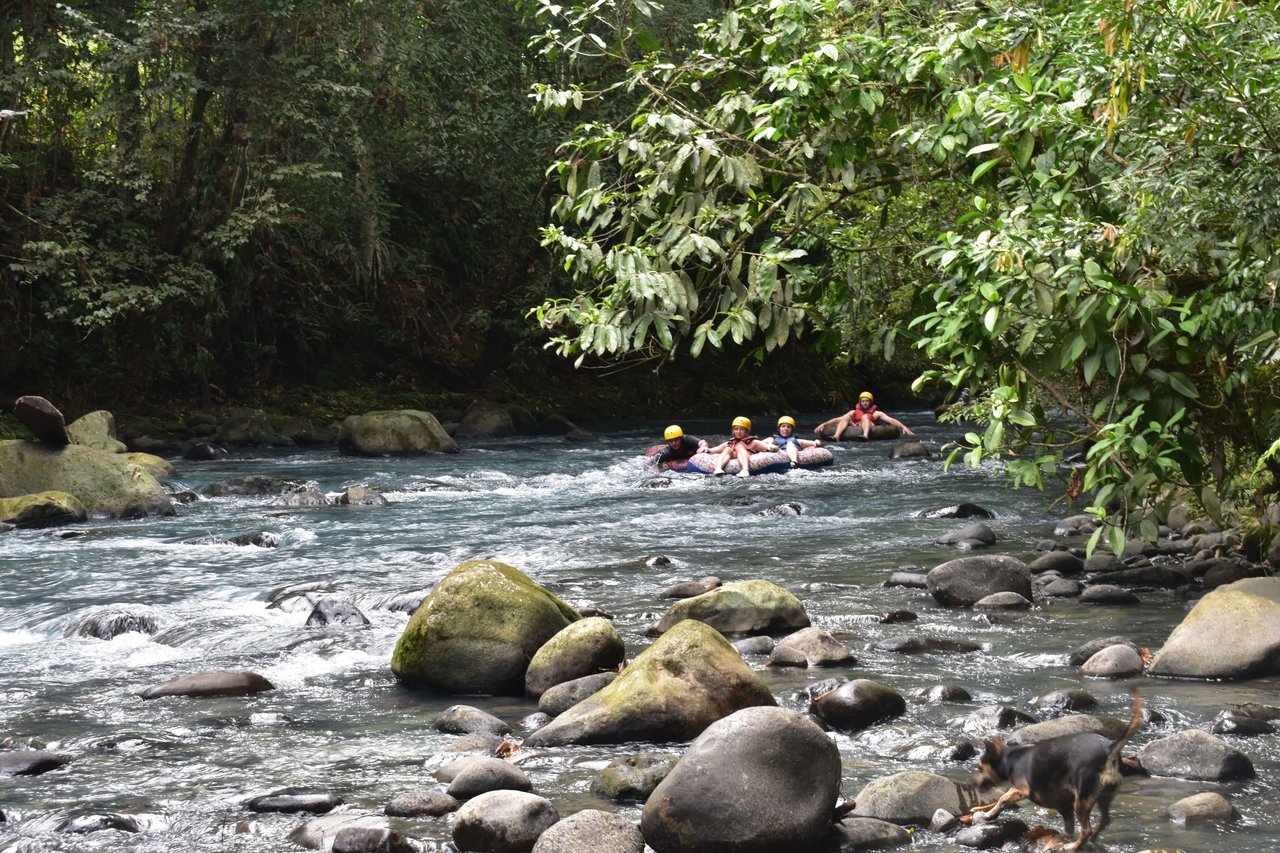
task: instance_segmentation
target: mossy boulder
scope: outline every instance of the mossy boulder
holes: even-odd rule
[[[112,453],[124,453],[127,449],[126,445],[118,440],[115,421],[112,413],[105,410],[97,410],[83,416],[67,426],[67,431],[73,444],[90,447]]]
[[[154,477],[142,467],[121,455],[77,445],[58,448],[35,442],[12,440],[0,442],[0,499],[52,491],[64,492],[75,497],[91,517],[135,517],[175,514],[172,501]]]
[[[125,458],[145,470],[157,479],[168,479],[176,476],[176,470],[172,464],[163,458],[149,453],[141,452],[124,453]]]
[[[528,664],[540,647],[568,625],[582,618],[571,607],[516,569],[500,562],[473,560],[462,563],[439,582],[414,613],[396,645],[390,664],[395,675],[407,683],[456,694],[522,693]]]
[[[430,412],[407,410],[376,411],[347,417],[341,424],[337,439],[339,452],[345,455],[374,456],[391,455],[413,455],[433,452],[456,453],[459,447]]]
[[[616,628],[606,618],[590,617],[568,625],[538,650],[530,662],[525,679],[526,692],[536,699],[550,688],[577,678],[597,674],[606,670],[616,669],[625,659],[625,646]]]
[[[1161,649],[1156,653],[1149,669],[1149,675],[1204,679],[1229,679],[1259,677],[1280,673],[1280,577],[1248,578],[1214,589],[1203,597],[1172,632]]]
[[[622,742],[638,740],[659,741],[688,740],[698,736],[709,724],[746,707],[777,705],[770,691],[717,630],[699,621],[689,619],[674,626],[643,652],[610,684],[580,702],[525,739],[527,746]]]
[[[23,528],[45,527],[82,521],[87,518],[86,508],[73,496],[61,491],[47,491],[39,493],[10,498],[0,498],[0,522]]]
[[[782,587],[765,580],[751,580],[727,584],[699,595],[679,601],[672,605],[658,624],[659,631],[665,632],[684,620],[695,620],[705,623],[725,634],[742,634],[790,632],[809,626],[810,621],[800,600]]]

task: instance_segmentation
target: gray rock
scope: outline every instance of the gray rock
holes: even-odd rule
[[[1112,717],[1080,714],[1061,717],[1024,726],[1011,734],[1007,739],[1008,746],[1037,743],[1054,737],[1084,733],[1094,733],[1113,740],[1122,736],[1127,729],[1128,721]]]
[[[983,598],[974,603],[973,607],[977,610],[1003,610],[1007,611],[1018,610],[1026,610],[1031,608],[1032,602],[1018,593],[1009,591],[994,593]]]
[[[869,679],[858,679],[845,683],[813,700],[809,708],[810,712],[833,727],[847,731],[859,731],[884,720],[899,716],[905,712],[906,706],[904,696],[891,688]]]
[[[679,622],[690,619],[704,622],[724,634],[770,633],[806,627],[811,623],[800,600],[782,587],[765,580],[750,580],[727,584],[698,596],[678,601],[671,606],[659,622],[658,629],[664,632]]]
[[[841,762],[836,745],[816,724],[801,714],[780,707],[745,708],[713,724],[691,744],[670,774],[659,784],[645,805],[641,826],[646,843],[663,853],[704,853],[708,851],[737,851],[812,850],[827,837],[840,788]]]
[[[493,755],[503,742],[503,737],[486,731],[478,731],[468,734],[462,735],[443,749],[442,752],[457,753],[483,753],[489,755]]]
[[[459,437],[500,437],[515,435],[515,425],[510,413],[507,409],[482,401],[476,401],[465,412],[456,432]]]
[[[989,519],[994,518],[994,514],[982,506],[971,503],[961,503],[961,504],[924,511],[920,515],[920,517],[932,519],[955,519],[978,518]]]
[[[1041,710],[1057,712],[1068,711],[1078,712],[1091,710],[1098,707],[1098,700],[1091,694],[1083,690],[1074,690],[1068,689],[1054,691],[1043,694],[1035,699],[1032,703],[1032,707]]]
[[[50,752],[42,750],[14,749],[0,749],[0,778],[18,776],[35,776],[48,772],[68,763],[69,758]]]
[[[432,790],[430,791],[408,792],[397,795],[385,806],[385,813],[390,816],[406,817],[437,816],[450,813],[458,809],[461,803],[444,791]]]
[[[1206,679],[1255,677],[1280,673],[1280,577],[1246,579],[1206,593],[1174,630],[1154,657],[1150,670],[1152,676],[1163,676]]]
[[[905,441],[895,444],[890,450],[888,455],[890,459],[927,458],[931,457],[932,453],[928,446],[922,442],[916,441]]]
[[[1086,661],[1081,668],[1081,674],[1089,677],[1118,679],[1140,675],[1145,665],[1140,654],[1128,645],[1118,644],[1100,650]]]
[[[644,802],[676,764],[677,758],[673,756],[644,753],[620,757],[611,760],[591,783],[592,793],[616,801],[633,800]]]
[[[1153,775],[1174,777],[1193,780],[1221,782],[1253,778],[1255,774],[1253,764],[1245,754],[1231,747],[1217,737],[1196,729],[1189,729],[1144,745],[1139,752],[1139,760],[1145,770]]]
[[[1059,578],[1049,582],[1040,588],[1040,594],[1045,597],[1062,598],[1078,597],[1082,591],[1081,583],[1069,579]]]
[[[897,587],[913,588],[924,589],[928,586],[926,574],[917,572],[895,571],[890,576],[883,585],[888,588]]]
[[[864,787],[854,798],[857,805],[854,816],[877,818],[901,825],[928,826],[937,810],[943,809],[953,814],[964,814],[969,808],[959,785],[943,776],[925,771],[905,771],[874,780]]]
[[[470,799],[486,792],[499,790],[532,791],[532,783],[523,770],[511,763],[497,758],[476,758],[467,762],[456,774],[449,784],[447,794],[459,800]]]
[[[1151,565],[1150,566],[1122,569],[1108,573],[1105,578],[1108,584],[1126,588],[1141,587],[1172,589],[1184,588],[1192,584],[1192,579],[1188,573],[1179,568]]]
[[[1128,638],[1118,635],[1109,637],[1092,640],[1072,651],[1068,657],[1068,665],[1075,667],[1080,666],[1096,653],[1104,648],[1114,645],[1121,644],[1127,645],[1139,652],[1139,647]]]
[[[539,710],[552,717],[557,716],[602,689],[616,679],[618,673],[612,671],[585,676],[558,684],[543,693],[538,703]]]
[[[336,505],[349,506],[385,506],[390,504],[389,500],[378,491],[361,486],[351,486],[342,492],[335,501]]]
[[[1119,586],[1108,584],[1091,584],[1082,591],[1080,598],[1081,603],[1100,605],[1135,605],[1140,603],[1140,599],[1134,593]]]
[[[1030,600],[1033,596],[1029,573],[1025,564],[1014,558],[1002,555],[963,557],[943,563],[930,571],[927,576],[928,589],[938,603],[948,606],[969,606],[990,594],[1007,591],[1015,592]]]
[[[129,449],[118,440],[115,420],[111,411],[99,410],[86,414],[66,427],[66,431],[74,444],[90,447],[112,453],[123,453]]]
[[[952,684],[939,684],[926,689],[922,692],[921,696],[924,700],[932,703],[955,702],[964,702],[973,700],[971,694],[965,688]]]
[[[935,544],[954,544],[964,540],[973,540],[990,545],[995,543],[997,539],[995,532],[983,522],[975,522],[957,530],[950,532],[939,537],[935,540]]]
[[[530,853],[541,834],[559,821],[559,816],[553,804],[547,799],[525,792],[502,790],[481,794],[465,804],[455,813],[452,829],[452,841],[463,850],[487,853]]]
[[[1028,569],[1033,575],[1055,570],[1059,574],[1066,577],[1077,576],[1084,572],[1084,561],[1067,551],[1058,551],[1054,550],[1042,555],[1028,565]]]
[[[1058,523],[1054,530],[1054,535],[1061,537],[1092,534],[1096,528],[1097,519],[1093,515],[1079,514],[1064,519]]]
[[[363,627],[371,624],[367,617],[351,602],[325,598],[316,603],[305,624],[308,627],[317,627],[333,625],[352,627]]]
[[[976,849],[989,849],[995,847],[1001,847],[1006,843],[1020,839],[1028,830],[1028,826],[1021,821],[1014,819],[1008,819],[995,823],[989,823],[967,827],[956,833],[954,840],[956,844]]]
[[[420,853],[421,847],[417,843],[386,827],[367,827],[356,826],[339,829],[334,835],[330,853]]]
[[[448,708],[436,717],[433,725],[438,731],[449,734],[469,734],[477,732],[484,732],[496,735],[504,735],[511,732],[511,726],[494,715],[473,706],[455,705]]]
[[[547,829],[539,838],[533,849],[533,853],[644,853],[645,843],[640,831],[631,821],[617,815],[597,810],[588,809],[569,816]]]
[[[731,644],[743,655],[767,655],[772,652],[775,644],[771,636],[761,635],[736,640]]]
[[[950,653],[972,653],[980,650],[981,646],[971,641],[928,637],[917,635],[906,636],[881,640],[871,644],[871,648],[882,651],[911,655],[915,654]]]
[[[276,508],[305,508],[326,507],[331,505],[329,498],[322,492],[312,489],[281,494],[270,502],[269,506]]]
[[[539,698],[546,690],[559,684],[606,670],[616,670],[625,660],[625,646],[617,630],[606,618],[589,617],[567,625],[539,648],[530,661],[525,677],[525,691],[530,697]]]
[[[302,825],[289,834],[288,839],[299,846],[310,849],[321,849],[327,846],[331,847],[338,833],[347,829],[360,829],[389,830],[389,823],[386,818],[365,813],[337,812],[313,819]]]
[[[274,686],[265,678],[257,673],[241,671],[211,671],[189,675],[147,688],[138,695],[144,699],[179,696],[204,698],[211,697],[242,696],[273,690]]]
[[[303,490],[306,486],[302,482],[260,475],[245,475],[211,484],[202,489],[203,494],[210,497],[231,496],[252,496],[275,495]]]
[[[1038,720],[1033,716],[1019,709],[1001,705],[986,705],[975,710],[965,720],[965,730],[984,732],[994,729],[1004,729],[1035,724]]]
[[[1215,721],[1210,730],[1212,734],[1218,735],[1227,734],[1237,736],[1254,736],[1272,734],[1276,731],[1275,727],[1268,721],[1233,712],[1223,712]]]
[[[846,816],[842,821],[834,826],[828,840],[829,848],[835,853],[856,853],[860,851],[901,846],[911,844],[912,835],[903,827],[890,822],[874,818]]]
[[[1225,797],[1215,792],[1204,792],[1181,799],[1168,807],[1167,812],[1171,820],[1180,825],[1211,822],[1230,822],[1238,817],[1237,811]]]
[[[125,633],[135,632],[151,635],[156,633],[159,628],[159,616],[153,608],[143,605],[110,605],[81,616],[64,630],[64,637],[80,636],[108,640]]]
[[[343,799],[333,794],[302,794],[298,795],[280,794],[258,796],[246,802],[246,806],[250,811],[262,813],[303,813],[324,814],[343,804]]]
[[[371,456],[394,455],[417,455],[434,452],[457,453],[460,448],[431,413],[408,409],[392,411],[380,411],[350,416],[343,421],[338,432],[337,442],[340,454],[346,455]]]
[[[856,661],[851,651],[839,642],[828,632],[812,627],[808,627],[787,636],[780,640],[774,650],[775,655],[781,650],[786,649],[800,654],[803,665],[814,667],[848,665],[855,665]]]

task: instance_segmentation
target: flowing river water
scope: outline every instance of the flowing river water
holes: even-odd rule
[[[889,461],[887,441],[839,447],[832,468],[740,479],[649,473],[640,458],[663,424],[602,428],[595,443],[575,445],[551,437],[467,442],[461,455],[386,459],[341,458],[332,450],[246,453],[217,463],[178,462],[178,484],[195,489],[236,475],[261,474],[304,480],[329,493],[359,483],[385,491],[391,506],[280,509],[262,497],[215,497],[179,507],[177,517],[91,523],[74,539],[33,530],[0,534],[0,738],[65,754],[71,762],[45,775],[0,779],[0,850],[285,851],[300,849],[287,837],[306,817],[250,814],[243,804],[253,796],[278,792],[338,794],[350,809],[377,812],[396,794],[435,787],[432,771],[454,757],[441,752],[454,738],[434,731],[434,716],[452,704],[473,704],[517,725],[537,704],[518,697],[443,697],[406,689],[389,672],[389,655],[409,616],[388,606],[408,595],[420,595],[464,559],[489,558],[512,564],[575,606],[594,604],[611,613],[632,658],[651,642],[644,633],[666,608],[658,593],[674,582],[714,574],[728,581],[765,577],[798,594],[816,626],[835,632],[857,655],[858,665],[846,670],[773,669],[748,659],[782,705],[803,710],[805,685],[835,674],[879,680],[909,697],[906,715],[855,734],[832,733],[842,755],[846,798],[875,778],[906,769],[929,769],[963,782],[976,764],[945,757],[954,739],[988,735],[967,719],[979,706],[998,704],[1029,710],[1034,697],[1055,689],[1084,688],[1100,699],[1099,712],[1126,718],[1133,685],[1167,721],[1144,726],[1129,749],[1190,727],[1207,729],[1226,705],[1280,702],[1280,679],[1209,683],[1147,679],[1090,682],[1065,663],[1068,653],[1088,640],[1121,633],[1155,650],[1191,606],[1182,593],[1144,590],[1138,607],[1098,607],[1057,599],[1015,616],[939,607],[923,590],[882,586],[891,571],[912,567],[925,570],[958,555],[932,540],[968,522],[919,518],[922,511],[970,500],[994,512],[995,551],[1030,560],[1066,509],[1050,507],[1053,494],[1008,489],[996,467],[945,470],[938,459]],[[1102,843],[1115,852],[1166,846],[1201,853],[1270,853],[1280,837],[1280,735],[1227,739],[1252,758],[1258,777],[1230,785],[1130,776],[1123,785]],[[640,806],[604,802],[589,791],[592,778],[613,757],[640,751],[679,754],[680,744],[633,744],[520,751],[516,759],[563,816],[583,808],[611,809],[638,821]],[[216,669],[253,670],[267,677],[277,689],[246,698],[140,700],[138,691],[183,674]],[[318,582],[368,615],[370,627],[305,627],[309,609],[268,608],[273,590]],[[63,635],[76,620],[106,605],[148,605],[160,622],[157,634],[127,633],[108,641]],[[1164,816],[1167,804],[1201,790],[1223,793],[1242,815],[1232,824],[1182,828]],[[898,655],[866,649],[867,644],[909,633],[977,641],[983,650],[969,654]],[[449,850],[449,818],[393,819],[393,826],[434,850]],[[278,548],[188,544],[189,539],[258,532],[279,534]],[[968,704],[930,704],[913,697],[939,682],[963,685],[974,697]],[[934,448],[958,433],[922,411],[904,416]],[[947,837],[920,830],[912,849],[960,851]],[[138,833],[106,828],[93,815],[131,815]],[[902,608],[920,615],[914,623],[880,624],[873,615]],[[761,510],[786,503],[800,504],[800,516],[762,517]],[[1023,819],[1060,827],[1058,815],[1029,807]],[[686,424],[687,431],[723,432],[718,424]],[[645,559],[661,554],[671,564],[651,567]]]

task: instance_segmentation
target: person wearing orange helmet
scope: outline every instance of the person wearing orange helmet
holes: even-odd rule
[[[751,422],[748,418],[739,416],[732,421],[732,438],[707,450],[711,453],[719,453],[712,474],[719,475],[725,474],[724,467],[731,459],[736,458],[741,466],[737,476],[743,478],[750,477],[749,458],[751,453],[764,452],[774,449],[768,444],[761,441],[755,436],[750,434]]]
[[[824,422],[813,429],[816,434],[823,434],[826,429],[834,425],[834,440],[840,441],[845,431],[852,425],[860,426],[862,432],[861,440],[869,440],[871,426],[877,423],[884,423],[899,428],[906,436],[915,434],[900,421],[879,410],[874,401],[874,397],[870,391],[862,391],[854,408],[845,414]]]
[[[781,416],[776,424],[778,432],[765,442],[773,449],[784,451],[790,460],[790,467],[797,467],[799,460],[799,450],[807,448],[821,446],[821,441],[801,439],[794,435],[796,424],[794,418],[787,416]]]

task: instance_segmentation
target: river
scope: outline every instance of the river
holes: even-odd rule
[[[945,470],[938,459],[890,461],[888,441],[839,447],[832,468],[740,479],[649,473],[639,457],[664,424],[603,427],[590,445],[523,437],[465,443],[461,455],[361,460],[326,450],[245,453],[218,463],[179,462],[178,485],[195,489],[236,475],[264,474],[309,481],[331,494],[355,483],[383,489],[391,506],[280,510],[261,497],[213,498],[178,507],[177,517],[86,523],[82,537],[60,538],[65,529],[0,534],[0,737],[70,755],[69,764],[41,776],[0,779],[0,850],[287,851],[300,849],[286,838],[304,817],[249,814],[246,799],[273,792],[333,792],[353,807],[379,812],[395,794],[434,787],[431,772],[452,757],[439,752],[453,739],[432,729],[433,717],[453,703],[473,704],[518,724],[537,704],[515,697],[439,697],[403,688],[389,672],[389,655],[409,616],[387,605],[409,594],[421,595],[460,561],[489,557],[517,567],[575,606],[594,604],[612,613],[632,658],[650,642],[644,632],[666,609],[658,593],[673,582],[714,574],[727,581],[765,577],[797,593],[817,626],[837,632],[859,659],[844,675],[879,680],[910,697],[934,683],[959,683],[975,697],[970,703],[934,705],[911,699],[905,716],[859,733],[833,735],[844,759],[844,795],[851,798],[869,780],[905,769],[929,769],[964,781],[976,764],[945,759],[944,744],[978,734],[965,718],[983,704],[1022,708],[1049,690],[1080,687],[1099,697],[1102,712],[1126,718],[1133,684],[1168,722],[1143,727],[1130,749],[1188,727],[1208,728],[1227,704],[1280,701],[1280,678],[1232,684],[1156,680],[1088,681],[1066,665],[1066,654],[1090,639],[1121,633],[1155,650],[1190,606],[1179,592],[1142,591],[1140,607],[1093,607],[1058,599],[1025,614],[992,616],[938,606],[921,590],[883,587],[892,570],[926,569],[958,555],[932,541],[967,521],[919,519],[918,512],[969,500],[990,509],[1001,540],[993,550],[1029,560],[1067,509],[1049,506],[1056,495],[1008,488],[996,466]],[[1126,779],[1103,841],[1113,852],[1170,846],[1197,853],[1270,853],[1280,835],[1280,734],[1230,740],[1253,759],[1257,779],[1224,785],[1167,779]],[[516,753],[538,793],[551,799],[563,815],[587,807],[611,809],[638,820],[639,806],[604,803],[589,792],[590,779],[610,758],[633,751],[678,753],[678,745],[633,745]],[[278,688],[249,698],[140,700],[138,691],[182,674],[215,669],[253,669]],[[306,628],[307,609],[267,608],[273,590],[317,581],[360,608],[373,623],[367,628]],[[149,605],[161,625],[154,637],[132,632],[108,641],[63,635],[76,620],[104,605]],[[1232,800],[1242,817],[1228,826],[1179,828],[1163,814],[1169,802],[1208,789]],[[870,642],[909,633],[972,639],[983,647],[974,654],[902,656],[865,649]],[[771,669],[750,660],[783,706],[804,709],[803,687],[836,671]],[[394,819],[394,826],[434,850],[450,850],[448,818]],[[278,548],[188,544],[188,539],[258,532],[279,534]],[[926,412],[899,414],[935,447],[958,434]],[[82,831],[89,815],[132,814],[144,832]],[[912,849],[942,852],[965,849],[922,829]],[[869,617],[900,608],[920,614],[915,623],[880,624]],[[801,505],[799,517],[767,517],[760,510],[786,503]],[[1028,808],[1023,819],[1060,827],[1058,815]],[[685,423],[686,431],[724,432],[718,423]],[[647,565],[654,554],[670,558],[670,565]]]

